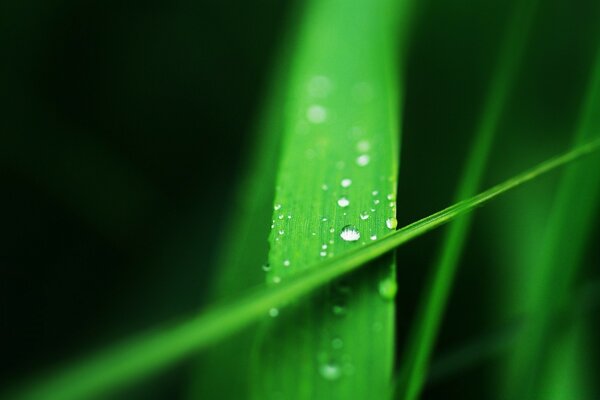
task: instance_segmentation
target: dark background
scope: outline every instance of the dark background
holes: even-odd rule
[[[0,296],[0,352],[2,361],[1,388],[141,330],[190,314],[204,304],[214,271],[210,268],[240,171],[252,140],[251,130],[261,106],[270,69],[292,13],[292,3],[267,0],[249,2],[165,1],[0,1],[0,175],[1,179]],[[420,9],[409,47],[399,202],[399,224],[404,225],[450,204],[495,62],[502,32],[513,3],[497,0],[480,2],[428,0]],[[486,180],[486,187],[568,147],[600,33],[600,4],[595,1],[542,1],[516,87],[505,114]],[[479,213],[440,338],[441,354],[506,324],[488,315],[495,300],[487,295],[500,267],[492,224],[515,213],[509,206],[529,189],[520,189]],[[400,350],[419,292],[442,234],[440,230],[399,249],[398,333]],[[426,398],[486,398],[487,364],[452,376],[428,389]],[[137,393],[141,398],[175,396],[186,379],[182,366]],[[546,177],[530,189],[548,198],[556,180]],[[591,245],[587,265],[598,266],[598,256]],[[600,232],[597,228],[590,243],[598,243]],[[592,267],[586,276],[597,278]]]

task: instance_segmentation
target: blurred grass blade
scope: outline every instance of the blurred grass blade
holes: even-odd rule
[[[425,380],[429,360],[433,349],[440,323],[470,226],[471,216],[460,218],[449,227],[443,242],[440,255],[434,266],[431,276],[421,297],[417,320],[412,326],[401,366],[401,377],[396,388],[398,399],[412,400],[418,397]],[[469,153],[455,197],[456,202],[474,195],[480,186],[494,138],[508,97],[516,79],[518,68],[523,55],[536,10],[537,0],[518,1],[507,29],[500,51],[496,69],[493,73],[488,94],[476,129],[472,146]]]
[[[397,58],[397,24],[405,19],[408,1],[378,0],[314,0],[308,1],[293,58],[285,105],[284,144],[279,168],[270,242],[268,283],[276,285],[312,268],[318,268],[318,262],[349,251],[395,229],[395,204],[399,154],[398,131],[400,109]],[[269,311],[273,319],[265,321],[256,349],[256,360],[251,397],[259,399],[339,399],[371,397],[381,399],[388,397],[394,351],[394,306],[395,270],[393,257],[387,256],[373,262],[372,267],[342,282],[334,283],[306,301],[280,311],[277,306]],[[385,298],[378,291],[379,285],[387,285]]]
[[[84,399],[103,394],[149,375],[178,361],[196,351],[204,349],[262,318],[274,307],[294,301],[339,278],[411,240],[447,223],[504,193],[557,168],[600,149],[600,138],[580,146],[566,153],[548,160],[469,199],[460,202],[405,227],[380,239],[316,264],[304,273],[269,287],[263,285],[230,301],[216,304],[194,318],[182,322],[169,329],[158,330],[131,339],[72,365],[42,380],[30,382],[18,392],[4,397],[19,399]]]
[[[532,269],[537,272],[528,283],[528,301],[534,309],[543,308],[550,310],[568,301],[580,269],[586,246],[598,214],[600,197],[600,157],[594,156],[565,170],[560,182],[543,240]],[[554,326],[551,314],[548,312],[523,334],[516,352],[510,357],[504,391],[508,398],[529,398],[543,395],[549,399],[563,399],[554,379],[563,374],[583,375],[572,371],[552,371],[553,366],[568,367],[552,359],[555,355],[565,360],[568,353],[580,347],[574,343],[577,337],[582,338],[586,336],[581,325],[565,328],[568,332],[562,332]],[[578,122],[574,139],[575,146],[597,137],[600,128],[600,49],[591,70],[591,77]],[[558,343],[563,343],[569,350],[562,351]],[[573,362],[567,365],[575,367],[581,364]],[[544,386],[555,389],[543,389]],[[565,240],[565,233],[570,239]],[[552,348],[556,352],[548,352]]]
[[[275,184],[281,144],[281,134],[284,120],[282,106],[285,95],[285,87],[280,83],[287,80],[289,73],[289,46],[294,40],[297,23],[295,16],[302,7],[294,4],[288,14],[288,19],[283,37],[279,39],[277,52],[265,95],[260,97],[265,98],[260,115],[253,130],[253,144],[236,191],[235,203],[231,208],[231,212],[224,226],[222,239],[217,241],[221,244],[214,270],[216,274],[211,285],[213,298],[232,297],[239,293],[264,281],[264,272],[259,266],[265,264],[268,258],[268,242],[269,228],[275,190]],[[247,396],[250,359],[247,349],[252,345],[254,332],[244,332],[230,342],[213,348],[201,355],[191,370],[188,395],[189,399],[214,398],[217,392],[219,398],[239,398]],[[224,369],[228,370],[227,376],[222,375]]]

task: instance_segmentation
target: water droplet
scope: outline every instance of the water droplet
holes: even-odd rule
[[[274,210],[278,210],[281,209],[282,205],[281,207],[281,204],[275,204],[274,206]]]
[[[374,196],[376,196],[380,193],[376,190],[372,192],[373,197]]]
[[[338,304],[336,304],[332,306],[332,311],[334,315],[339,316],[343,316],[347,314],[347,311],[345,306]]]
[[[388,229],[392,230],[396,229],[397,225],[397,219],[393,217],[386,219],[386,225]]]
[[[337,204],[341,207],[345,208],[346,207],[350,204],[350,201],[345,197],[341,197],[337,202]]]
[[[327,249],[328,245],[327,247],[327,244],[324,244],[320,247],[323,249]]]
[[[282,229],[281,228],[278,232],[279,235],[284,235],[285,231]]]
[[[279,314],[279,310],[276,308],[271,308],[268,313],[270,314],[268,315],[274,318],[278,316]]]
[[[377,240],[377,235],[371,235],[370,238],[370,240],[374,241]]]
[[[289,267],[291,263],[290,262],[289,260],[284,260],[283,262],[283,266],[288,267]]]
[[[272,279],[271,279],[274,284],[279,284],[281,282],[281,278],[278,276],[273,276]]]
[[[325,122],[325,121],[327,117],[327,111],[323,106],[317,105],[312,105],[307,109],[306,116],[310,123],[319,124]]]
[[[376,205],[377,205],[381,202],[379,201],[381,200],[377,199],[372,202]]]
[[[311,78],[308,84],[308,92],[311,96],[318,97],[322,98],[327,96],[330,92],[332,88],[332,84],[329,78],[325,76],[318,75]]]
[[[388,277],[380,281],[378,289],[379,293],[383,299],[388,300],[392,300],[395,298],[397,291],[397,285],[396,280],[392,277]]]
[[[394,194],[389,194],[386,196],[388,200],[394,200],[395,197]]]
[[[321,220],[322,222],[326,222],[327,220],[326,216],[325,218],[324,216]]]
[[[370,148],[370,144],[368,140],[362,140],[357,143],[357,150],[361,152],[367,152]]]
[[[357,157],[356,161],[357,165],[361,166],[365,166],[369,164],[370,160],[370,158],[368,155],[364,154]]]
[[[292,219],[292,215],[288,215],[287,219],[288,217],[288,219]]]
[[[332,343],[331,343],[333,348],[336,349],[341,349],[343,346],[343,342],[341,338],[334,338],[333,340],[332,338]]]
[[[282,215],[281,213],[279,216],[278,214],[278,219],[282,220],[284,217],[283,213]]]
[[[360,234],[356,227],[352,225],[348,225],[344,227],[343,226],[340,236],[344,241],[356,241],[360,238]]]
[[[327,252],[325,251],[321,251],[320,254],[321,257],[323,257],[327,256]]]
[[[319,365],[319,372],[321,376],[327,380],[332,381],[339,379],[342,375],[342,371],[340,367],[337,363],[327,362]]]
[[[270,264],[266,263],[262,265],[262,270],[266,272],[267,272],[271,269]]]
[[[395,202],[391,201],[390,203],[389,201],[389,207],[391,207],[391,208],[395,207]]]
[[[322,190],[327,191],[328,189],[328,185],[324,184],[321,186],[321,188]]]
[[[360,219],[363,220],[367,220],[369,217],[369,215],[367,211],[364,211],[360,213]]]
[[[341,186],[345,188],[349,187],[352,183],[352,180],[347,178],[341,181]]]
[[[335,230],[332,226],[329,231],[330,233],[334,233],[335,231]]]

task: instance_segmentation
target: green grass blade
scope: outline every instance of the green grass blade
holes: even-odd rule
[[[471,221],[470,215],[459,219],[449,227],[443,242],[440,255],[434,266],[432,274],[421,297],[417,320],[412,326],[401,367],[401,377],[398,383],[396,397],[401,399],[412,400],[418,397],[424,383],[429,362],[441,320],[468,233]],[[496,134],[505,104],[516,79],[518,67],[525,49],[526,39],[533,23],[537,0],[528,0],[522,2],[518,2],[508,26],[501,49],[496,69],[493,73],[489,90],[482,112],[482,117],[476,128],[473,144],[466,162],[455,198],[456,202],[474,195],[480,186],[494,138]]]
[[[398,132],[400,107],[398,98],[396,25],[406,10],[408,1],[378,0],[330,0],[308,2],[292,63],[292,72],[285,105],[286,121],[273,218],[267,279],[270,284],[276,285],[315,266],[320,261],[351,250],[395,229],[395,206],[399,153]],[[393,293],[383,300],[377,289],[379,284],[395,287],[394,260],[389,256],[375,261],[369,270],[325,288],[307,301],[284,310],[272,309],[270,315],[278,317],[266,321],[256,347],[257,363],[251,396],[255,398],[316,399],[337,399],[373,397],[381,399],[386,397],[392,373],[394,348],[394,310]],[[355,240],[343,241],[345,225],[348,233]]]
[[[469,212],[502,194],[555,169],[599,150],[600,140],[595,140],[554,158],[550,159],[471,198],[458,203],[409,225],[378,240],[314,265],[305,273],[271,286],[262,285],[251,291],[232,300],[213,305],[193,319],[186,320],[170,328],[155,331],[131,339],[72,365],[45,379],[31,382],[19,392],[6,397],[20,399],[36,399],[59,398],[64,400],[89,398],[100,393],[106,392],[147,376],[219,341],[265,316],[271,308],[297,300],[403,244],[453,220]]]
[[[562,177],[538,256],[534,261],[533,270],[538,271],[528,285],[529,302],[534,309],[545,307],[549,310],[568,301],[584,255],[590,234],[599,211],[600,191],[600,157],[592,157],[579,164],[567,167]],[[560,398],[558,390],[543,389],[543,387],[555,387],[554,377],[570,373],[566,371],[552,371],[552,366],[556,367],[562,363],[552,360],[555,352],[548,352],[548,348],[556,350],[556,356],[564,360],[570,352],[580,347],[574,343],[575,337],[586,337],[581,327],[570,329],[569,333],[562,334],[553,325],[552,314],[548,313],[521,336],[521,344],[509,360],[507,379],[504,390],[507,396],[513,398],[528,398],[539,395],[544,391],[544,397],[551,398],[555,393]],[[576,130],[574,146],[596,137],[600,126],[600,50],[596,61],[591,70],[591,77]],[[568,350],[562,351],[558,343],[563,343]],[[578,363],[570,363],[571,367],[577,367]],[[571,371],[571,375],[582,375]],[[570,239],[565,240],[565,233]]]

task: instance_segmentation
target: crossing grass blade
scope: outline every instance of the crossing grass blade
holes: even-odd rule
[[[548,311],[520,336],[519,345],[509,361],[504,393],[509,398],[528,398],[542,396],[549,399],[563,399],[585,391],[582,379],[574,380],[567,377],[584,377],[586,368],[581,362],[574,362],[572,358],[582,358],[576,351],[585,351],[585,324],[577,323],[562,330],[556,328],[556,322],[549,311],[567,302],[572,295],[573,286],[576,282],[589,238],[599,211],[600,191],[600,157],[594,156],[576,165],[569,166],[564,172],[559,185],[540,250],[533,262],[532,270],[537,271],[528,282],[528,303],[535,309],[544,308]],[[592,66],[590,81],[575,132],[574,142],[575,146],[598,136],[600,125],[600,49]],[[568,367],[578,369],[571,372]],[[566,241],[565,234],[570,238]],[[557,382],[564,383],[562,387]]]
[[[298,300],[316,290],[372,261],[399,246],[455,219],[473,210],[498,196],[557,168],[600,150],[600,139],[587,143],[557,157],[550,159],[471,198],[460,202],[387,235],[382,238],[307,268],[306,272],[275,285],[262,285],[247,293],[237,295],[234,299],[213,305],[192,319],[182,321],[170,328],[165,328],[144,334],[107,349],[71,365],[58,372],[40,380],[28,382],[19,390],[6,394],[5,398],[26,399],[84,399],[110,392],[165,368],[196,352],[216,343],[265,316],[271,308]]]
[[[412,326],[401,367],[401,373],[396,392],[396,398],[412,400],[418,397],[424,383],[427,372],[428,363],[432,353],[444,310],[467,237],[471,221],[470,215],[459,219],[449,227],[443,242],[440,255],[434,266],[432,274],[422,295],[416,321]],[[527,43],[526,39],[533,24],[537,0],[526,0],[516,5],[502,44],[496,69],[493,73],[488,94],[476,130],[472,146],[464,168],[455,198],[457,202],[474,195],[480,185],[505,104],[516,79],[519,66]]]
[[[269,284],[276,285],[316,266],[318,262],[352,250],[395,229],[395,204],[399,154],[400,86],[396,80],[397,25],[406,13],[408,2],[357,0],[308,1],[292,64],[292,71],[285,103],[286,120],[273,217],[267,278]],[[268,311],[273,319],[265,322],[255,350],[256,365],[251,397],[256,398],[314,399],[387,398],[393,368],[395,269],[393,258],[389,255],[373,262],[372,268],[326,287],[306,301],[281,310],[276,307]]]

